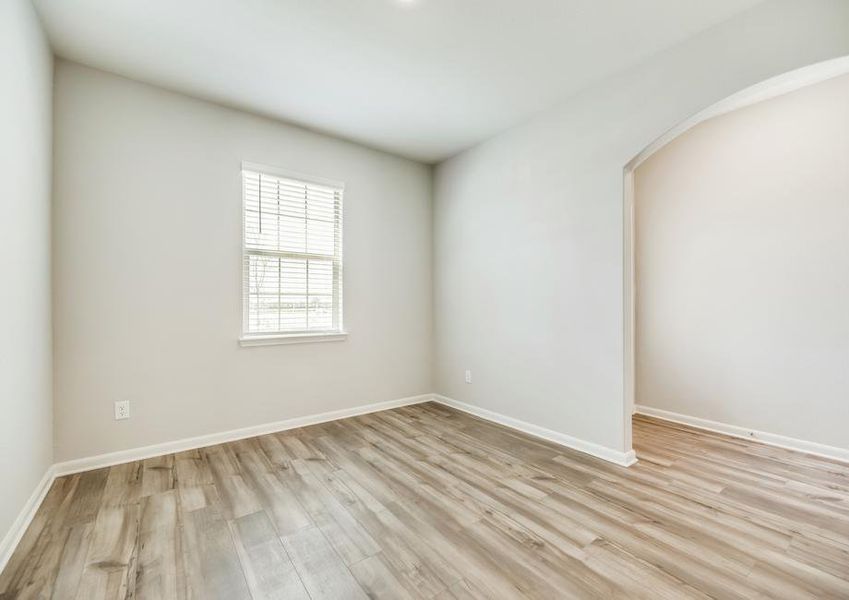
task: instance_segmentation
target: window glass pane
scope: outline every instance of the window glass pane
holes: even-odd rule
[[[312,331],[316,329],[325,330],[332,328],[332,296],[309,296],[308,314],[309,327]]]
[[[306,295],[307,291],[307,259],[292,259],[286,258],[281,260],[282,289],[282,293]]]
[[[253,255],[249,257],[250,272],[249,281],[249,294],[254,295],[277,294],[279,285],[279,259],[273,257],[259,256]]]
[[[285,295],[281,297],[280,313],[281,323],[282,324],[281,331],[291,330],[298,331],[304,331],[307,327],[307,309],[306,296],[298,295]]]
[[[312,259],[308,263],[309,281],[309,286],[308,293],[311,295],[324,295],[331,296],[333,291],[333,266],[332,261]]]

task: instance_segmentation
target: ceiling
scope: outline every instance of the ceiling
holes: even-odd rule
[[[502,131],[583,88],[754,5],[762,0],[431,0],[34,0],[55,50],[62,57],[178,91],[291,122],[425,162],[437,162]]]

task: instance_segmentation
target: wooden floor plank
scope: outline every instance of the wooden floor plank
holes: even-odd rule
[[[92,522],[72,527],[68,530],[68,536],[64,542],[58,570],[51,597],[56,598],[76,598],[90,546],[93,526]]]
[[[129,575],[133,568],[131,564],[139,534],[139,504],[116,507],[104,507],[98,513],[94,523],[91,542],[76,597],[80,600],[95,598],[126,598],[129,584]]]
[[[311,527],[289,535],[282,537],[285,548],[305,586],[312,600],[333,600],[343,598],[353,600],[365,600],[367,596],[347,567],[340,559],[322,533],[317,527]]]
[[[379,554],[367,558],[351,566],[351,571],[369,598],[376,600],[411,600],[415,597],[407,590],[402,582],[393,574],[392,570]]]
[[[185,598],[187,594],[187,585],[185,577],[185,565],[182,554],[182,542],[179,532],[180,523],[179,514],[179,496],[177,490],[170,490],[144,497],[140,503],[141,512],[137,550],[136,569],[131,584],[135,598],[155,600],[172,598],[179,599]]]
[[[266,599],[309,600],[309,595],[286,552],[271,521],[263,510],[231,521],[231,529],[248,585],[254,598]]]
[[[209,507],[186,513],[181,530],[184,536],[182,548],[186,569],[187,584],[190,598],[230,600],[246,599],[251,597],[242,567],[227,523],[215,507]]]
[[[640,462],[626,469],[431,402],[66,476],[55,481],[0,578],[0,598],[114,599],[365,598],[511,599],[516,598],[849,598],[849,465],[641,416],[634,419],[634,443]]]

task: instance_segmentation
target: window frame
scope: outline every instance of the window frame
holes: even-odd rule
[[[347,339],[348,332],[344,328],[344,304],[343,300],[344,258],[343,246],[344,238],[344,182],[318,177],[267,165],[243,161],[240,172],[241,198],[240,208],[241,212],[241,257],[239,269],[241,297],[241,320],[239,342],[241,346],[262,346],[269,345],[340,341]],[[245,171],[297,181],[308,185],[312,184],[339,189],[339,200],[338,255],[334,253],[332,262],[334,271],[340,271],[332,277],[334,282],[333,299],[334,321],[338,321],[338,326],[330,329],[270,332],[251,332],[247,330],[249,319],[249,309],[248,292],[250,284],[249,275],[246,264],[250,255],[260,255],[308,259],[312,258],[327,260],[328,256],[285,251],[248,250],[246,241],[246,215],[247,201]]]

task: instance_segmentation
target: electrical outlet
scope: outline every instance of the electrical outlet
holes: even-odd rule
[[[465,383],[470,384],[472,383],[472,375],[470,370],[466,370],[465,373]]]
[[[130,400],[125,400],[123,401],[116,401],[114,404],[114,416],[115,420],[119,420],[126,419],[130,418]]]

